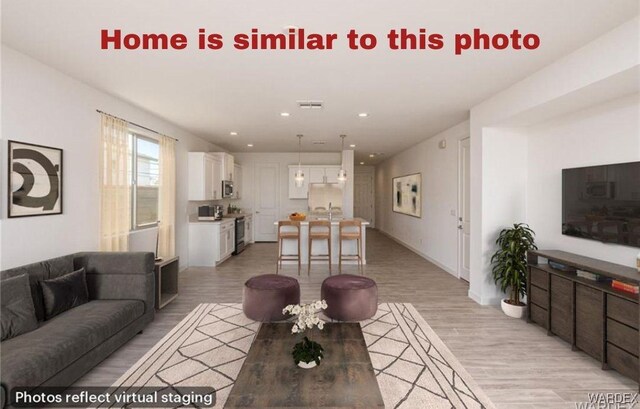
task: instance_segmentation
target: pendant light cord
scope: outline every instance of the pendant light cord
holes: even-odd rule
[[[297,135],[297,136],[299,140],[299,169],[301,169],[301,140],[303,136],[304,135]]]

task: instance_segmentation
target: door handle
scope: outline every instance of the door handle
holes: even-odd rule
[[[464,226],[460,225],[459,224],[458,229],[462,230],[464,228],[462,227]]]

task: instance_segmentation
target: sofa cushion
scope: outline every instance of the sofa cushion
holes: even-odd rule
[[[17,386],[37,387],[91,350],[96,347],[142,315],[144,311],[144,302],[135,300],[94,300],[67,311],[48,321],[43,322],[38,329],[3,342],[0,360],[2,383],[8,390]]]
[[[4,279],[24,274],[28,274],[30,283],[32,297],[38,322],[45,320],[45,314],[41,288],[39,283],[43,280],[57,277],[68,273],[74,271],[74,260],[73,255],[68,255],[9,269],[0,272],[0,279]]]
[[[38,324],[32,299],[28,275],[25,274],[2,280],[0,286],[0,293],[1,311],[0,315],[1,323],[1,341],[5,340],[33,330],[37,328]]]
[[[49,280],[43,280],[41,283],[45,312],[45,318],[48,320],[61,313],[88,302],[88,293],[84,267],[78,270]]]

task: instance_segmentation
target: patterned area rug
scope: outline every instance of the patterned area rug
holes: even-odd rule
[[[360,322],[386,408],[414,408],[418,409],[461,408],[469,409],[494,408],[493,404],[411,304],[390,303],[379,305],[378,313],[370,320]],[[127,389],[145,386],[161,389],[182,386],[214,386],[217,391],[217,408],[222,408],[238,374],[260,324],[245,317],[240,304],[201,304],[156,345],[114,384],[114,388]]]

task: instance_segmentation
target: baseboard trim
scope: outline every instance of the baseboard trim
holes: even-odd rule
[[[477,303],[484,306],[499,306],[502,298],[500,297],[492,297],[484,298],[481,296],[471,291],[471,288],[468,292],[468,297],[470,298]]]
[[[376,229],[376,230],[392,240],[405,247],[418,255],[442,269],[456,278],[459,278],[457,272],[451,269],[440,262],[425,254],[419,250],[410,245],[404,241],[392,235],[391,234],[380,229]]]
[[[481,305],[482,305],[482,297],[477,294],[471,291],[471,289],[469,289],[468,293],[468,297],[477,303]]]

